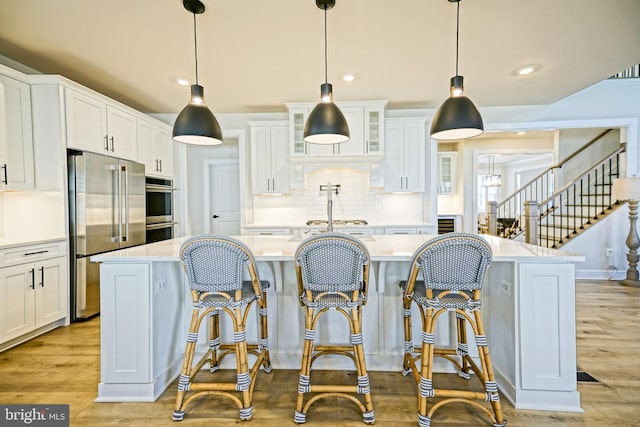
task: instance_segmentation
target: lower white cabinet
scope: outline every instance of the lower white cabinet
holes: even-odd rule
[[[0,251],[0,351],[10,347],[56,327],[65,325],[68,320],[68,290],[69,286],[68,261],[64,242],[51,243],[16,247]]]

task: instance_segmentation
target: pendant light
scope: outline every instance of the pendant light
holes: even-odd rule
[[[218,122],[213,114],[206,105],[204,101],[204,88],[198,84],[198,65],[197,46],[196,23],[196,14],[202,14],[205,10],[204,4],[198,0],[183,0],[183,5],[185,9],[193,14],[194,29],[195,61],[195,72],[196,80],[195,84],[191,86],[191,98],[189,104],[180,112],[175,121],[173,129],[173,139],[178,142],[197,145],[218,145],[222,143],[222,134],[220,126]]]
[[[332,8],[335,4],[335,0],[316,0],[317,7],[324,10],[324,42],[325,50],[324,54],[325,66],[325,83],[321,85],[321,100],[310,113],[304,127],[304,140],[309,143],[318,144],[337,144],[347,142],[350,138],[348,125],[344,116],[340,110],[333,102],[332,85],[327,82],[327,10]]]
[[[441,106],[436,113],[433,120],[431,128],[431,138],[438,140],[454,140],[470,138],[482,134],[484,129],[482,119],[477,109],[471,100],[463,95],[463,76],[458,75],[458,55],[459,33],[459,12],[460,0],[447,0],[457,4],[456,50],[456,75],[451,78],[450,96]]]
[[[482,185],[485,187],[501,187],[501,174],[495,174],[494,168],[495,166],[495,161],[494,156],[489,156],[489,174],[484,176],[482,180]],[[491,165],[493,160],[493,166]]]

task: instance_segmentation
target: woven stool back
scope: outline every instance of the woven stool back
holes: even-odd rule
[[[183,243],[180,253],[180,257],[184,264],[190,288],[200,292],[228,292],[242,289],[244,276],[247,271],[252,275],[255,271],[255,261],[251,250],[243,243],[236,239],[222,235],[198,235],[190,238]]]
[[[353,291],[362,289],[363,283],[363,266],[368,265],[370,256],[368,250],[358,239],[343,233],[332,233],[328,232],[313,236],[301,242],[296,251],[295,260],[301,269],[303,286],[305,290],[325,292],[342,292]]]
[[[426,288],[439,290],[470,291],[481,289],[485,273],[492,260],[492,251],[487,242],[480,236],[467,233],[447,233],[432,239],[425,243],[415,252],[412,262],[412,268],[420,267]]]

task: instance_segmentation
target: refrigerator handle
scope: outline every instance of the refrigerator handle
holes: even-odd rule
[[[115,165],[110,165],[111,172],[112,178],[112,192],[111,199],[112,197],[111,210],[111,237],[110,239],[112,243],[119,242],[120,229],[120,222],[118,217],[120,209],[120,205],[119,186],[120,188],[118,167]]]
[[[123,225],[121,221],[121,241],[124,242],[128,241],[129,231],[129,178],[128,173],[127,166],[123,165],[121,169],[123,179],[121,188],[125,189],[124,190],[123,195],[124,204],[123,209],[121,209],[121,216],[124,210],[124,233],[122,233],[122,229]]]

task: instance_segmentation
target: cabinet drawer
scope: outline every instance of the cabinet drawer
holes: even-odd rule
[[[0,251],[0,267],[4,267],[23,263],[36,261],[66,255],[66,241],[59,241],[48,243],[16,247]]]
[[[253,235],[290,235],[291,233],[290,228],[274,228],[266,227],[264,228],[250,228],[244,229],[244,234]]]

